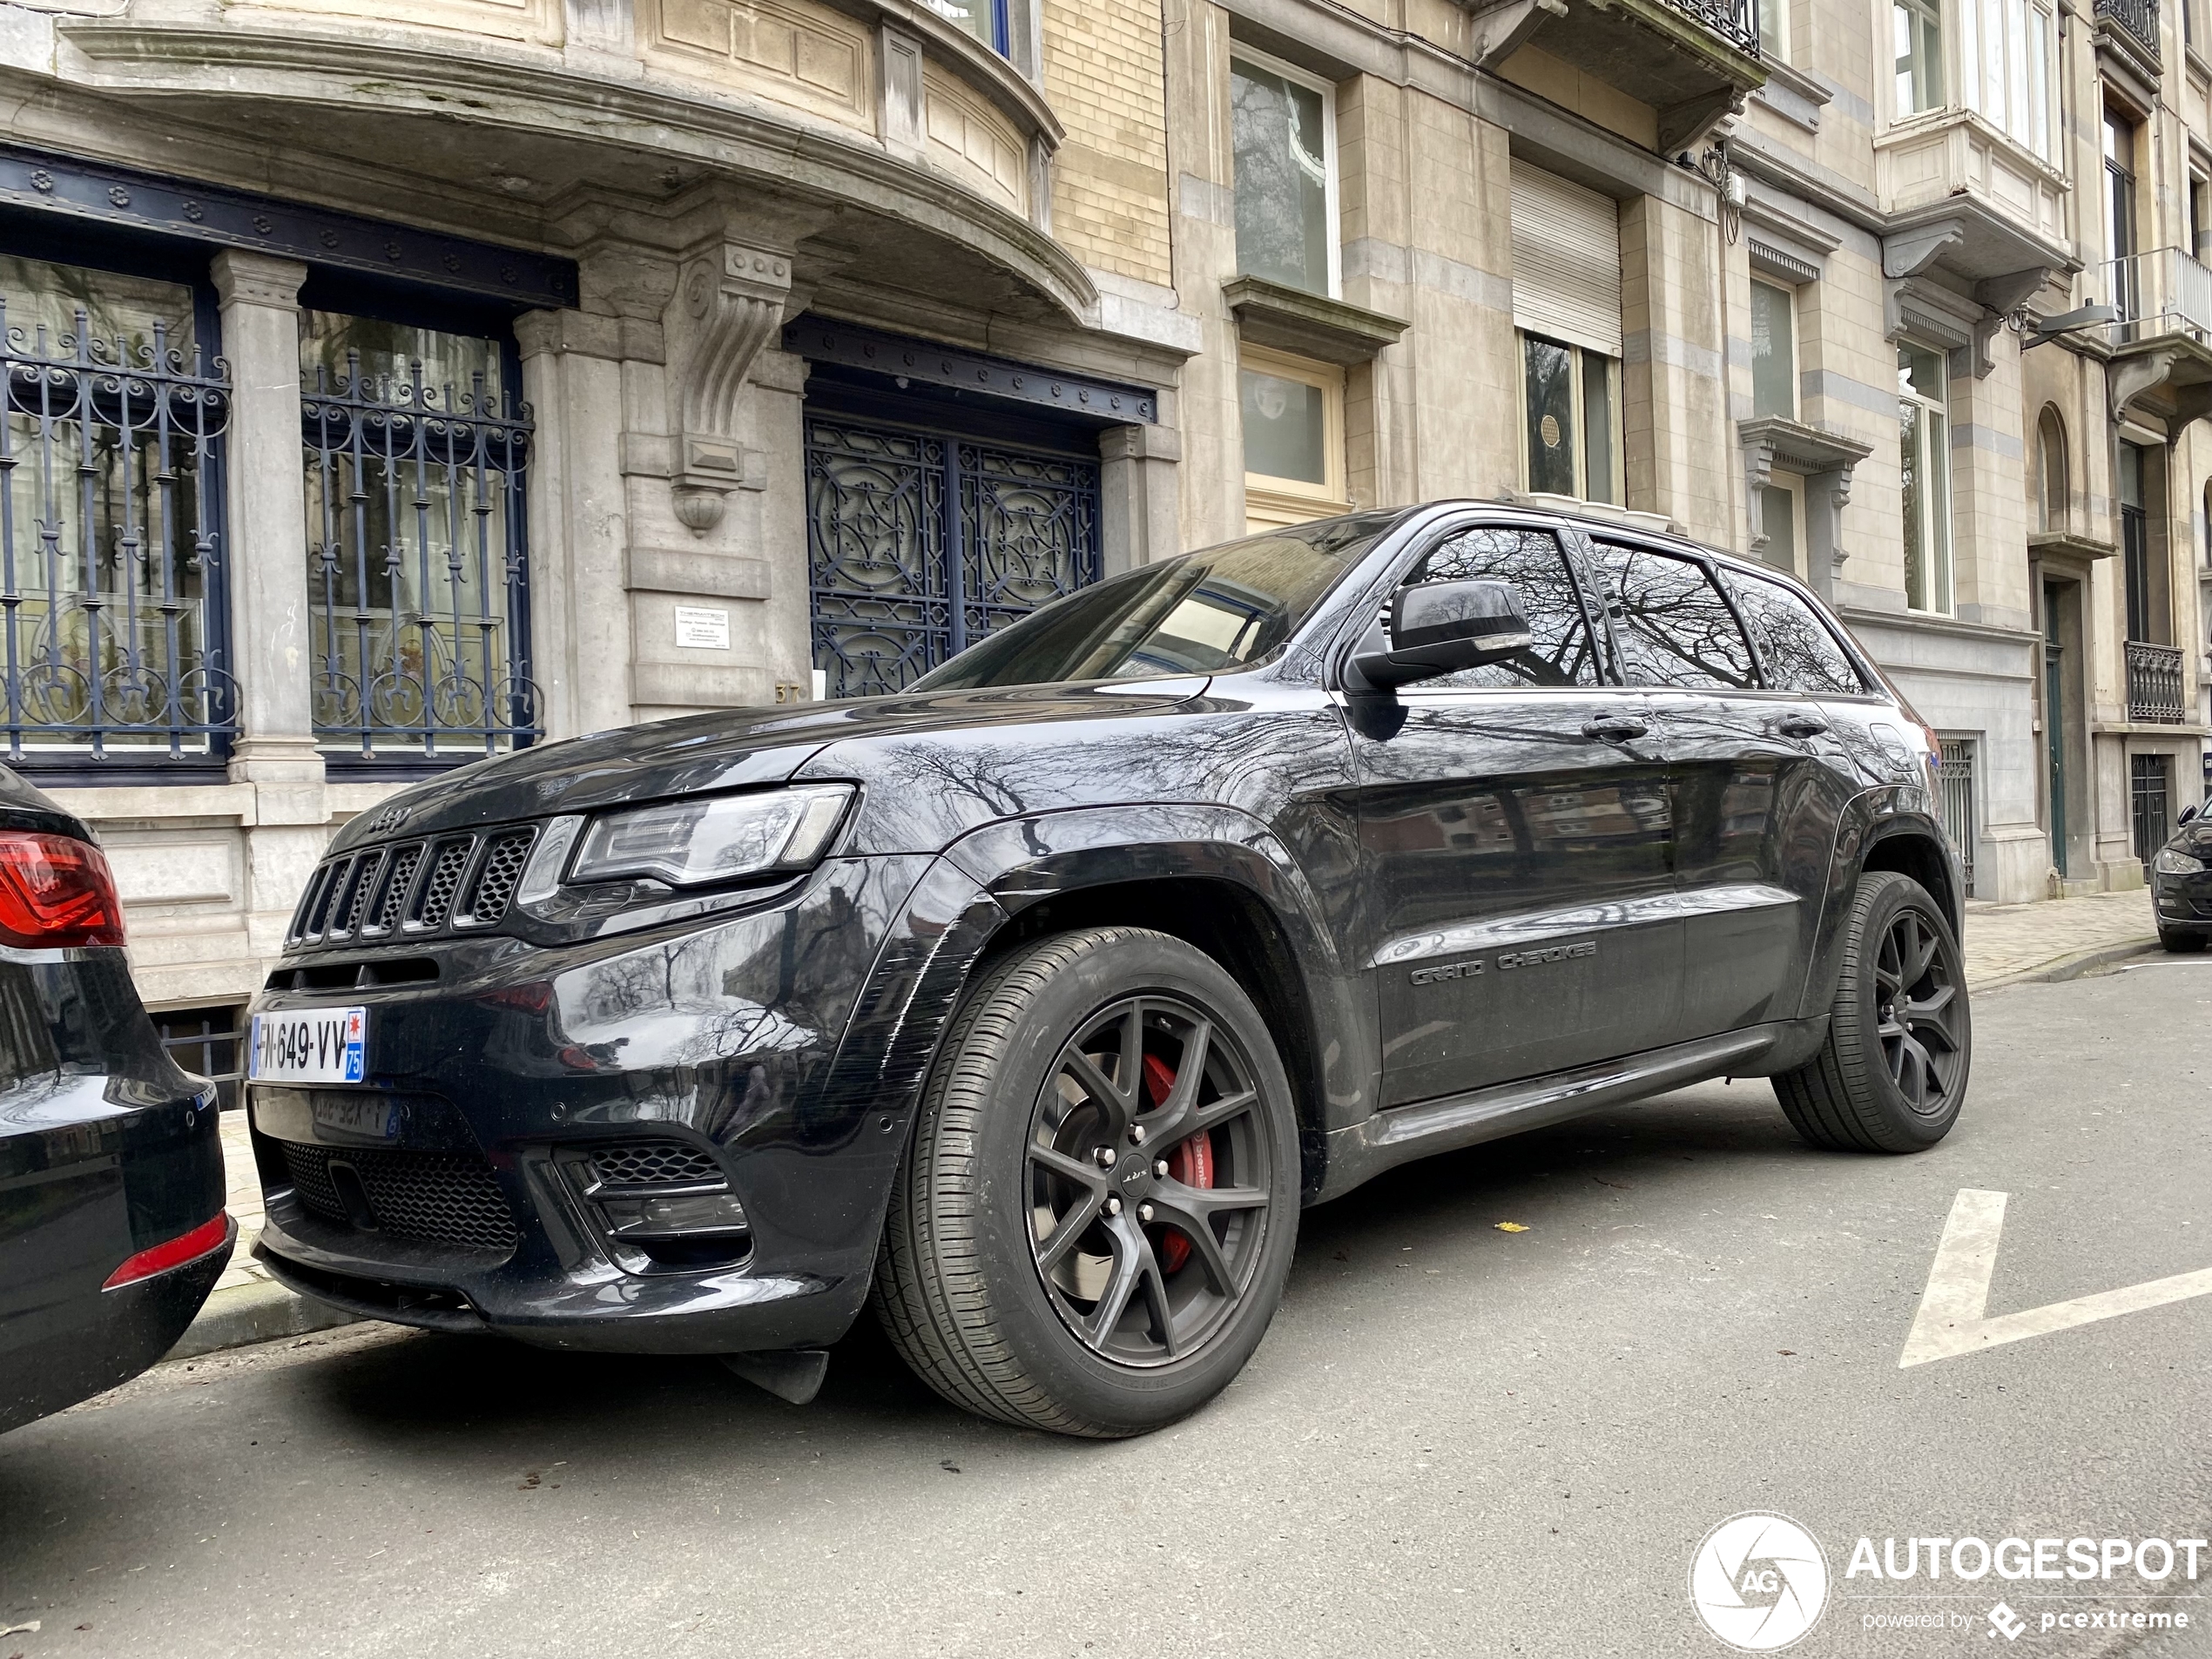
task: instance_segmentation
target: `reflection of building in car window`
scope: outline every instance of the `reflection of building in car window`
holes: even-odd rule
[[[1271,614],[1279,610],[1279,601],[1271,596],[1215,577],[1184,597],[1120,672],[1123,677],[1166,670],[1171,671],[1210,671],[1239,665],[1253,656],[1252,644]]]

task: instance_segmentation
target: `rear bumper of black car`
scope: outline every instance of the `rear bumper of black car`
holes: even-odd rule
[[[231,1259],[236,1240],[236,1223],[228,1218],[220,1246],[165,1271],[111,1289],[78,1296],[0,1325],[0,1430],[10,1428],[65,1408],[130,1379],[158,1361],[182,1338]]]
[[[743,1352],[819,1345],[842,1335],[866,1301],[885,1201],[905,1142],[914,1080],[887,1078],[884,1062],[909,1019],[918,974],[900,962],[942,941],[944,921],[916,922],[914,900],[930,859],[883,858],[828,866],[796,894],[689,932],[629,935],[551,948],[489,938],[440,950],[436,982],[334,995],[267,993],[254,1006],[262,1014],[354,1004],[368,1007],[368,1083],[326,1088],[249,1084],[254,1150],[267,1204],[257,1257],[290,1288],[355,1313],[448,1332],[495,1332],[548,1347],[663,1353]],[[947,876],[941,909],[954,918],[976,891],[965,877]],[[688,1233],[679,1219],[703,1212],[714,1225]]]

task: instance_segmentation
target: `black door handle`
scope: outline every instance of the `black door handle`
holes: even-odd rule
[[[1804,739],[1826,733],[1831,729],[1830,722],[1817,716],[1808,714],[1786,715],[1777,723],[1776,730],[1782,735],[1794,738]]]
[[[1582,725],[1582,732],[1587,738],[1608,741],[1623,741],[1645,736],[1649,729],[1647,723],[1631,716],[1617,714],[1595,716]]]

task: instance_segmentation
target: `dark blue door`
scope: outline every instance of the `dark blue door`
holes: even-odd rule
[[[977,639],[1047,602],[1098,578],[1100,467],[1096,457],[810,408],[805,423],[813,662],[831,698],[894,693]]]

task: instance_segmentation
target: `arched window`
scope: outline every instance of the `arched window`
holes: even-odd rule
[[[2038,422],[2035,489],[2038,529],[2045,531],[2062,530],[2068,527],[2069,486],[2064,425],[2055,408],[2047,406]]]

